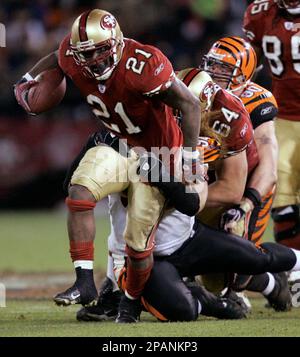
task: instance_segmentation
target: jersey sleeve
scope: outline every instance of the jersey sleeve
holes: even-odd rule
[[[243,110],[239,113],[239,117],[236,122],[231,127],[231,133],[226,142],[227,146],[227,156],[232,156],[237,154],[246,149],[248,145],[252,142],[253,138],[253,127],[250,120],[248,112],[245,111],[247,110]]]
[[[159,93],[169,88],[176,77],[172,65],[165,55],[163,55],[161,51],[152,46],[143,46],[140,50],[138,47],[135,51],[136,55],[136,62],[127,62],[127,66],[131,66],[130,76],[129,81],[132,87],[140,93],[146,96],[151,96]]]
[[[251,112],[250,116],[253,127],[255,129],[262,124],[266,122],[274,120],[274,119],[278,112],[278,109],[273,103],[269,102],[264,102],[258,106]]]
[[[72,76],[73,69],[74,65],[72,64],[73,60],[72,53],[70,49],[70,34],[68,34],[61,42],[59,47],[58,54],[58,62],[60,67],[65,74],[69,76]]]
[[[264,20],[262,14],[264,13],[264,9],[257,8],[257,4],[250,4],[246,10],[243,21],[243,30],[245,34],[245,35],[251,44],[260,47],[261,45],[263,34],[263,28]],[[266,6],[269,6],[269,2],[265,2]]]

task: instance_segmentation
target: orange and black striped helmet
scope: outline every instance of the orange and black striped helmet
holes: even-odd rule
[[[257,62],[256,54],[250,43],[239,37],[225,37],[215,42],[207,54],[203,57],[203,61],[200,67],[210,75],[216,83],[226,82],[225,90],[226,89],[233,91],[240,89],[246,85],[253,75],[256,68]]]
[[[76,19],[72,26],[70,41],[70,44],[74,59],[77,64],[82,67],[85,75],[101,80],[105,80],[109,77],[121,58],[124,46],[123,39],[123,35],[117,21],[113,15],[106,11],[98,9],[94,9],[83,13]]]

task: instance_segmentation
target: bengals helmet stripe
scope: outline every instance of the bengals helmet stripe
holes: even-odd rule
[[[81,42],[88,41],[87,30],[86,32],[87,24],[88,17],[91,11],[86,11],[86,12],[82,14],[79,20],[79,27],[78,25],[79,31],[79,37]]]
[[[246,65],[245,63],[246,67],[249,63],[250,57],[249,53],[249,49],[247,48],[245,48],[246,52]],[[245,44],[236,37],[228,37],[234,41],[235,41],[241,46],[245,46],[243,45]],[[243,59],[242,60],[243,62]]]
[[[227,50],[231,47],[227,47],[229,46],[233,47],[236,52],[232,51],[229,52],[233,52],[235,54],[237,52],[239,52],[239,50],[236,44],[229,41],[229,39],[228,37],[225,41],[225,39],[221,39],[220,42],[221,43],[223,44],[225,49],[227,48]]]
[[[253,75],[256,68],[257,61],[255,52],[251,45],[243,39],[239,37],[232,36],[222,38],[214,43],[207,55],[203,57],[203,61],[201,68],[210,74],[213,79],[218,83],[224,83],[227,85],[226,89],[234,91],[245,87]]]
[[[233,40],[234,41],[235,41],[242,46],[244,46],[243,40],[242,42],[238,37],[230,36],[226,38]]]
[[[244,57],[243,56],[241,57],[239,55],[239,48],[238,46],[242,44],[239,41],[237,45],[235,42],[235,39],[231,37],[228,37],[226,40],[222,39],[219,41],[222,43],[232,47],[237,51],[235,52],[234,52],[229,48],[231,47],[223,46],[222,47],[223,49],[228,52],[238,61],[238,57],[240,57],[239,59],[241,60],[241,66],[243,66]],[[247,48],[246,50],[246,55],[247,59],[246,64],[247,66],[249,56],[249,52]],[[229,39],[233,39],[233,41],[229,42]]]
[[[222,42],[220,41],[223,45],[219,45],[218,48],[227,52],[232,56],[233,56],[236,61],[239,59],[237,57],[233,50],[229,47],[228,46],[224,46],[224,44],[230,45],[227,42],[223,41]],[[238,49],[236,48],[234,49],[238,51]]]

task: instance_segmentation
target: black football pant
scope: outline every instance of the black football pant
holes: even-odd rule
[[[209,227],[203,224],[199,223],[196,231],[193,237],[184,242],[182,246],[170,256],[164,257],[156,257],[154,267],[143,294],[148,303],[169,320],[178,321],[186,321],[195,319],[197,316],[197,302],[182,280],[181,277],[213,273],[235,273],[253,275],[269,272],[279,272],[292,270],[296,262],[296,256],[289,248],[275,243],[266,243],[262,244],[260,250],[251,242],[241,238]]]

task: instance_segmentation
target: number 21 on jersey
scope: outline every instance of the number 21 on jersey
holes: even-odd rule
[[[121,131],[118,125],[113,123],[109,124],[103,120],[103,118],[108,119],[110,118],[110,114],[104,102],[98,97],[92,94],[87,96],[87,102],[94,108],[92,111],[98,118],[102,120],[103,124],[110,130],[114,131],[121,134]],[[127,115],[121,102],[117,102],[114,108],[114,110],[120,117],[126,126],[126,130],[128,134],[136,134],[142,131],[139,126],[135,126]]]
[[[92,110],[95,115],[102,120],[103,124],[110,130],[120,133],[122,133],[118,125],[114,123],[108,123],[101,119],[109,119],[111,116],[104,102],[98,97],[91,94],[87,96],[87,101],[94,109]],[[114,112],[118,114],[126,126],[126,130],[128,134],[136,134],[141,132],[140,126],[135,126],[127,115],[123,106],[123,102],[117,102],[114,108]],[[132,71],[137,74],[141,74],[145,66],[146,62],[142,60],[138,61],[138,59],[134,57],[130,57],[126,63],[126,69]],[[153,55],[140,49],[135,49],[135,53],[141,55],[146,58],[144,59],[148,59]]]

